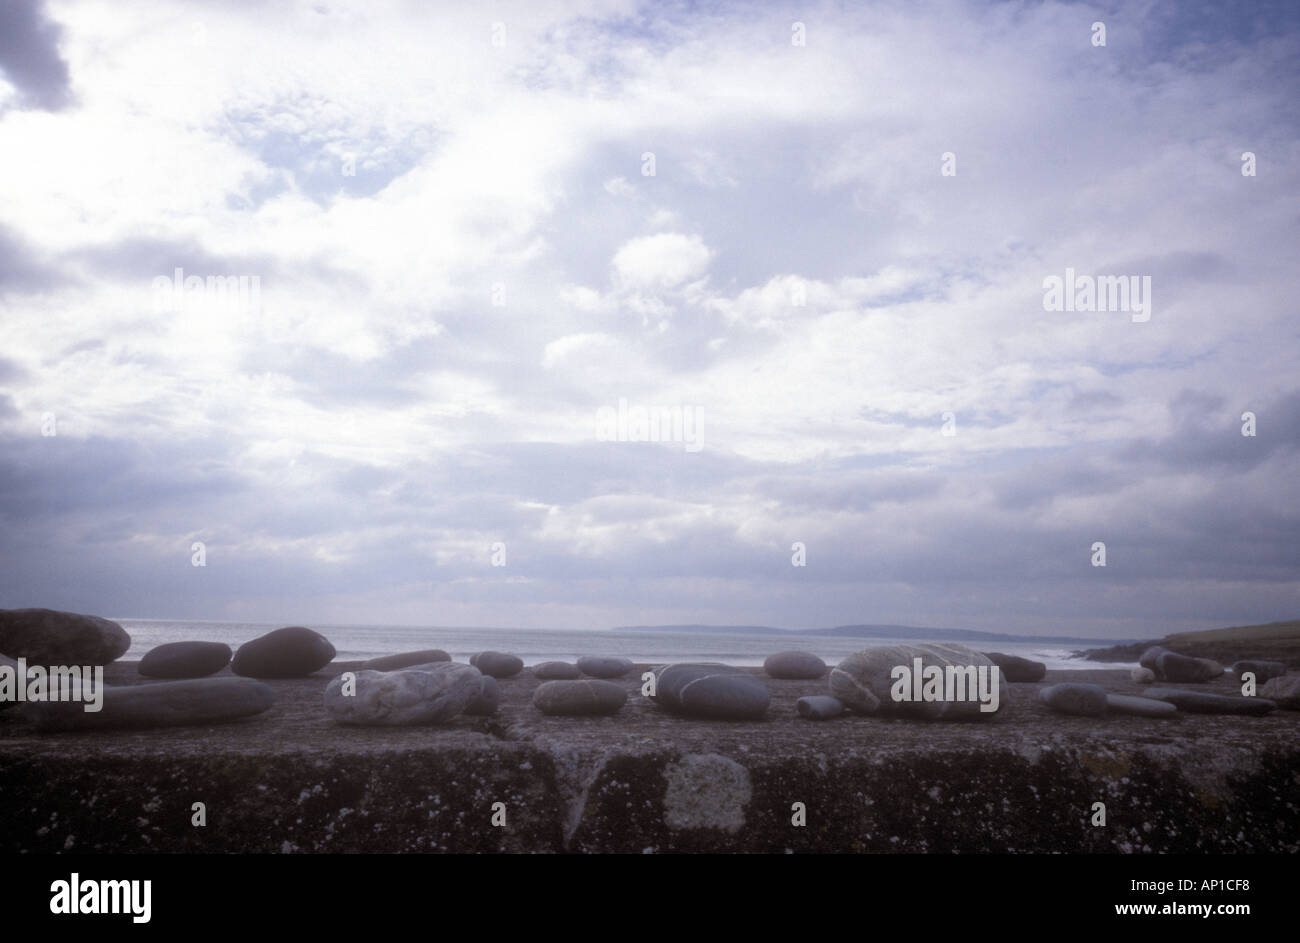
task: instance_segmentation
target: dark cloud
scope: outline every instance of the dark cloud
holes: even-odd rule
[[[40,436],[12,437],[0,444],[5,458],[0,462],[0,519],[12,525],[30,524],[49,530],[60,518],[90,512],[93,516],[152,511],[194,503],[201,498],[229,495],[243,488],[241,479],[223,460],[231,445],[191,440],[170,440],[145,446],[129,439],[79,438],[68,435]]]
[[[1118,455],[1125,462],[1152,470],[1219,473],[1228,468],[1243,470],[1255,467],[1278,452],[1300,451],[1300,389],[1262,404],[1253,403],[1248,394],[1238,403],[1228,404],[1224,396],[1194,391],[1183,391],[1169,404],[1174,427],[1165,434],[1132,443],[1119,450]],[[1242,435],[1242,415],[1248,411],[1256,413],[1256,436]]]
[[[998,476],[992,483],[998,506],[1008,509],[1040,508],[1058,497],[1074,497],[1109,493],[1123,487],[1131,481],[1120,468],[1104,465],[1097,457],[1075,452],[1068,452],[1035,458],[1015,469]]]
[[[69,69],[58,50],[62,29],[47,17],[43,3],[38,0],[5,0],[0,6],[0,69],[23,96],[23,105],[53,111],[59,111],[71,102]]]

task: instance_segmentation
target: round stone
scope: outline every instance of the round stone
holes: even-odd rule
[[[830,672],[829,691],[855,713],[895,715],[928,719],[989,719],[1007,704],[1006,678],[988,656],[957,643],[922,643],[877,646],[851,654]],[[940,697],[927,700],[927,676],[933,677],[936,668],[941,681]],[[987,695],[987,701],[981,700],[981,686]],[[995,674],[997,689],[993,689]]]
[[[997,652],[986,652],[985,655],[999,667],[1002,675],[1009,682],[1017,683],[1042,681],[1046,673],[1046,664],[1018,656]]]
[[[760,679],[740,669],[727,666],[685,663],[666,666],[657,672],[655,701],[672,713],[694,718],[728,720],[753,720],[762,718],[770,703],[770,693]]]
[[[626,701],[627,693],[623,687],[611,681],[584,679],[548,681],[538,686],[533,695],[533,705],[543,713],[549,715],[582,716],[602,716],[617,713]]]
[[[580,678],[582,673],[576,664],[558,661],[551,661],[538,664],[531,669],[536,678],[544,680],[572,680]]]
[[[1177,713],[1177,707],[1173,704],[1166,701],[1145,697],[1111,694],[1106,695],[1106,706],[1109,712],[1149,717],[1168,717]]]
[[[268,679],[305,677],[328,665],[336,654],[334,646],[321,634],[300,625],[275,630],[243,644],[235,653],[231,666],[233,673],[243,676]]]
[[[577,661],[577,667],[585,674],[592,677],[606,679],[621,678],[633,670],[635,664],[628,658],[613,656],[582,656]]]
[[[484,674],[500,679],[507,679],[519,673],[523,668],[523,661],[516,655],[492,651],[483,651],[471,657],[470,664],[476,667]]]
[[[201,678],[215,673],[231,662],[232,649],[224,643],[199,641],[184,641],[164,644],[151,649],[139,662],[138,670],[141,675],[148,677],[170,679]]]
[[[390,655],[373,658],[363,663],[360,667],[364,670],[387,671],[398,670],[414,666],[439,662],[451,662],[451,656],[445,651],[438,649],[431,649]]]
[[[801,696],[796,703],[796,708],[799,716],[815,720],[831,719],[840,715],[844,710],[844,705],[837,698],[826,695]]]
[[[1041,700],[1053,710],[1061,713],[1080,716],[1101,716],[1107,712],[1107,694],[1102,687],[1092,684],[1065,682],[1044,687],[1039,691]]]
[[[823,677],[827,670],[827,666],[821,658],[812,653],[800,651],[785,651],[768,656],[764,663],[764,672],[774,679],[805,680],[814,680]]]
[[[1130,674],[1132,679],[1136,682],[1142,684],[1153,683],[1156,679],[1155,672],[1149,668],[1139,666],[1131,670]]]
[[[360,670],[343,674],[333,679],[326,688],[324,702],[331,719],[340,724],[371,726],[404,726],[444,723],[464,711],[481,689],[480,672],[472,666],[447,662],[438,662],[415,669],[388,671]]]
[[[487,675],[481,675],[479,691],[464,710],[465,714],[473,716],[487,716],[495,713],[499,707],[500,697],[500,688],[495,678]]]

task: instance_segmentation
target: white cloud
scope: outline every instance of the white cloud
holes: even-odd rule
[[[613,257],[612,265],[617,281],[626,286],[648,288],[672,288],[701,275],[706,271],[714,254],[704,243],[700,236],[677,233],[661,233],[654,235],[634,238],[620,247]]]
[[[603,185],[606,192],[612,195],[622,197],[635,195],[637,191],[635,187],[628,182],[626,178],[619,176],[607,180]]]
[[[616,338],[604,333],[584,333],[562,337],[547,343],[543,351],[542,364],[548,369],[565,363],[575,358],[589,359],[609,354],[618,349],[619,343]]]

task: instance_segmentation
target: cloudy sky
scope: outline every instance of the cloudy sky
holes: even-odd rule
[[[1013,2],[837,4],[595,3],[118,3],[0,2],[0,607],[43,606],[123,617],[591,628],[672,621],[814,627],[864,621],[1117,638],[1300,616],[1300,201],[1300,9],[1289,3]],[[1075,275],[1150,277],[1149,312],[1047,310],[1045,281]],[[650,412],[684,423],[643,428]]]

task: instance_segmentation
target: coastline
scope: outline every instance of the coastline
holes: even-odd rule
[[[1188,633],[1178,633],[1161,638],[1098,648],[1079,650],[1073,653],[1078,658],[1102,663],[1116,662],[1135,663],[1149,647],[1160,646],[1188,656],[1214,659],[1225,666],[1242,659],[1261,659],[1281,661],[1291,670],[1300,670],[1300,620],[1267,624],[1224,628]]]

